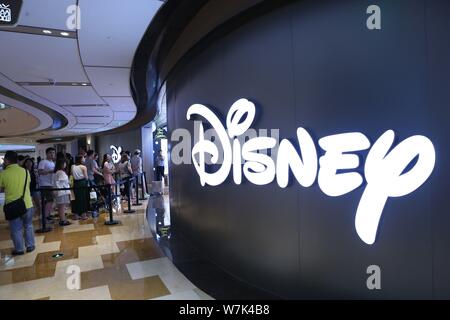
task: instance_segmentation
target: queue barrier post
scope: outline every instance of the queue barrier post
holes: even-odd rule
[[[122,212],[127,213],[135,213],[135,209],[134,211],[131,207],[131,180],[129,177],[126,182],[127,184],[128,193],[127,198],[128,206],[128,210],[125,210]]]
[[[116,180],[115,187],[115,196],[117,197],[119,195],[118,192],[118,186],[119,184],[117,182],[119,181],[120,184],[120,177],[118,174],[115,174],[115,179],[116,177],[115,182]]]
[[[140,206],[142,204],[139,201],[139,180],[137,174],[135,177],[134,175],[135,187],[135,195],[136,195],[135,199],[135,203],[132,205],[136,206]]]
[[[144,183],[144,172],[142,172],[141,174],[140,172],[141,187],[142,185],[141,190],[141,198],[138,200],[146,200],[145,193],[146,189],[146,185]]]
[[[44,202],[44,197],[42,191],[43,190],[40,190],[41,206],[41,228],[35,231],[37,233],[44,233],[52,231],[52,228],[46,226],[46,220],[45,211],[46,205]]]
[[[115,225],[119,224],[119,221],[117,221],[113,220],[113,216],[112,201],[112,194],[111,185],[107,185],[108,189],[108,193],[107,191],[108,196],[108,200],[109,204],[108,203],[109,211],[109,221],[105,221],[104,225]],[[117,184],[116,185],[117,187]]]
[[[108,191],[109,221],[105,221],[105,225],[117,225],[121,222],[113,220],[112,199],[112,190],[111,185],[102,185],[100,186],[90,186],[78,188],[62,188],[44,189],[48,192],[51,192],[61,190],[70,190],[81,189],[85,190],[88,194],[88,198],[90,202],[89,196],[90,190],[95,190],[107,187]],[[41,214],[42,218],[41,225],[42,223],[41,229],[34,231],[37,233],[43,233],[47,232],[52,231],[52,228],[46,226],[45,208],[44,201],[44,197],[41,189],[36,190],[41,192],[41,200],[42,204],[41,209]]]
[[[141,174],[143,174],[143,176],[145,187],[148,194],[148,190],[147,181],[146,172],[145,171]]]

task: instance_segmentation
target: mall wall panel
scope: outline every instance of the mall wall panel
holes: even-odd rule
[[[123,151],[130,151],[132,154],[136,148],[142,150],[142,139],[141,128],[133,130],[130,130],[126,132],[107,135],[100,135],[96,136],[96,151],[102,156],[106,153],[112,154],[111,146],[121,147]]]
[[[389,198],[384,208],[376,241],[371,246],[360,239],[355,229],[355,214],[366,184],[343,196],[329,197],[323,193],[316,182],[306,189],[294,181],[286,188],[280,188],[275,181],[265,186],[253,185],[244,178],[241,185],[234,184],[231,171],[227,180],[219,186],[202,186],[193,164],[170,165],[170,188],[172,220],[175,230],[182,232],[213,262],[243,281],[284,298],[420,298],[450,298],[450,221],[446,200],[450,182],[448,137],[450,133],[449,121],[450,85],[450,46],[447,40],[450,27],[446,14],[450,9],[450,2],[442,0],[354,1],[295,1],[233,27],[221,37],[202,43],[202,48],[177,65],[167,78],[168,132],[184,128],[194,136],[194,122],[186,118],[187,109],[196,102],[211,107],[224,121],[231,104],[243,97],[255,103],[257,116],[252,129],[279,129],[280,137],[296,141],[296,128],[305,127],[317,143],[320,137],[347,132],[363,132],[373,144],[387,129],[395,130],[397,143],[413,135],[424,135],[433,142],[436,152],[436,163],[433,173],[421,187],[404,197]],[[370,30],[365,23],[370,15],[365,11],[374,3],[381,8],[381,30]],[[369,290],[367,286],[367,267],[377,265],[381,270],[381,290]],[[364,176],[364,163],[368,151],[359,152],[360,165],[358,172]],[[325,152],[315,143],[320,157]]]

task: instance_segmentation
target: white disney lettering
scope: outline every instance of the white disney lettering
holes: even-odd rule
[[[358,235],[366,244],[374,244],[381,215],[388,198],[393,197],[401,197],[411,193],[417,189],[430,177],[435,165],[435,150],[433,144],[427,137],[418,135],[410,137],[393,147],[395,135],[393,130],[389,130],[382,134],[372,147],[368,138],[360,132],[354,132],[332,135],[319,139],[318,144],[326,153],[318,159],[316,147],[311,135],[303,128],[297,128],[297,137],[300,153],[289,140],[283,139],[279,145],[276,163],[265,151],[276,147],[277,139],[269,137],[254,137],[242,143],[238,138],[250,128],[254,120],[256,111],[255,105],[247,99],[240,99],[233,104],[226,115],[226,129],[219,118],[206,106],[199,104],[192,105],[187,112],[188,121],[195,114],[207,120],[216,132],[223,151],[223,162],[216,172],[210,173],[205,170],[205,154],[210,154],[212,164],[217,164],[220,152],[216,144],[204,138],[204,126],[200,123],[198,139],[192,150],[192,158],[202,186],[208,185],[217,186],[224,182],[233,168],[233,181],[238,185],[242,183],[242,172],[248,181],[256,185],[265,185],[273,182],[276,176],[277,183],[282,189],[289,185],[289,174],[291,170],[300,185],[304,187],[311,187],[317,179],[319,188],[328,196],[336,197],[349,193],[363,184],[364,180],[360,173],[352,171],[360,166],[359,156],[352,153],[369,149],[364,168],[364,174],[366,185],[359,203],[355,218],[355,227]],[[338,173],[339,169],[347,172]]]

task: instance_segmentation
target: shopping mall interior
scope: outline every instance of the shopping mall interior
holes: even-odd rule
[[[0,0],[0,300],[173,300],[450,299],[450,218],[446,207],[450,183],[449,112],[450,86],[449,0],[319,0],[131,0]]]

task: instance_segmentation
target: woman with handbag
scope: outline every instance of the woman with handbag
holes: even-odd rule
[[[89,209],[89,192],[87,191],[88,183],[88,179],[87,168],[83,165],[84,157],[79,155],[75,157],[75,163],[71,169],[72,174],[74,183],[74,187],[75,199],[73,208],[72,212],[74,213],[74,221],[79,219],[84,220],[88,219],[86,214]]]
[[[70,205],[70,190],[59,190],[55,192],[55,201],[57,206],[60,219],[59,226],[66,226],[71,224],[66,218],[65,212],[68,205]],[[55,188],[62,189],[70,188],[69,179],[65,171],[66,167],[66,159],[58,159],[56,162],[55,169],[54,182]]]

